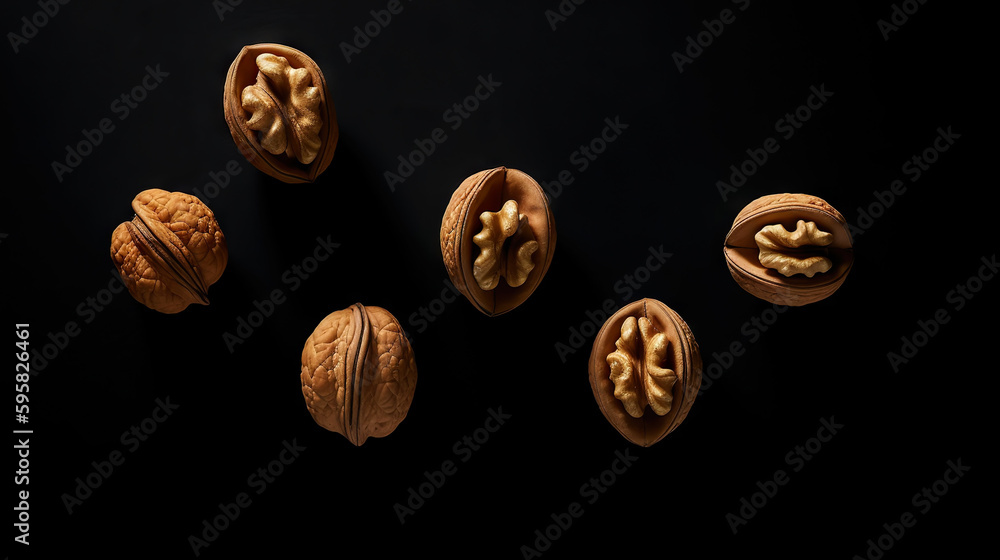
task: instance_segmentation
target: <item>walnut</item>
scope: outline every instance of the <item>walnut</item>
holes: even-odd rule
[[[232,135],[240,150],[254,166],[267,174],[287,183],[312,182],[329,166],[335,150],[339,133],[334,106],[330,98],[322,71],[314,61],[302,52],[287,46],[275,44],[258,44],[244,47],[229,69],[224,92],[225,115]]]
[[[787,193],[764,196],[750,203],[739,213],[726,237],[724,252],[731,275],[744,290],[760,298],[776,304],[799,306],[818,301],[830,296],[843,284],[853,264],[853,252],[851,236],[844,217],[825,201],[812,195]]]
[[[545,193],[536,181],[522,171],[500,167],[479,172],[465,179],[454,192],[442,220],[440,238],[443,261],[453,284],[481,313],[492,316],[508,312],[527,300],[541,282],[551,263],[556,241],[555,223]]]
[[[702,364],[699,348],[688,326],[677,313],[658,300],[644,299],[623,306],[607,320],[595,337],[589,361],[589,378],[594,397],[607,420],[628,440],[638,445],[649,446],[661,440],[685,419],[700,388]]]
[[[131,221],[120,224],[113,232],[111,243],[111,257],[131,295],[149,308],[165,313],[178,313],[192,303],[208,305],[207,289],[220,278],[228,262],[228,251],[225,238],[212,211],[195,196],[179,192],[169,192],[159,189],[149,189],[139,193],[131,203],[135,214]]]
[[[383,437],[393,432],[405,417],[413,399],[417,378],[417,371],[412,349],[398,321],[384,308],[359,304],[332,313],[322,320],[306,341],[301,356],[301,378],[302,391],[308,410],[317,424],[328,430],[341,434],[356,446],[360,446],[370,437]]]

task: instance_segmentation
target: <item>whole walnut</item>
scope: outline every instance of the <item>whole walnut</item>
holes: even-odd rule
[[[138,301],[151,309],[165,313],[178,313],[193,303],[209,305],[207,289],[221,277],[228,261],[228,251],[225,238],[213,212],[195,196],[180,192],[170,192],[160,189],[149,189],[139,193],[131,203],[135,214],[131,221],[120,224],[112,234],[110,255],[130,294]]]
[[[339,433],[359,447],[370,437],[383,437],[394,431],[408,413],[414,394],[417,378],[417,371],[412,349],[402,327],[392,314],[383,308],[358,304],[330,314],[322,320],[306,341],[301,356],[301,375],[302,391],[309,411],[316,423],[328,430]]]

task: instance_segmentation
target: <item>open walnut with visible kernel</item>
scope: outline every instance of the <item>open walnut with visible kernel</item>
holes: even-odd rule
[[[312,182],[328,167],[333,157],[339,134],[335,110],[321,69],[311,58],[294,48],[277,44],[257,44],[244,47],[230,67],[224,90],[225,117],[233,137],[241,152],[256,168],[286,183]]]
[[[658,300],[646,298],[626,305],[611,316],[600,329],[593,344],[588,366],[590,383],[596,401],[606,419],[630,442],[647,447],[659,441],[676,428],[686,417],[700,388],[702,364],[699,348],[688,326],[677,313]]]
[[[476,173],[463,181],[453,195],[443,217],[440,234],[442,256],[452,283],[482,313],[492,316],[508,312],[527,300],[542,280],[552,260],[556,238],[555,224],[545,193],[537,182],[522,171],[500,167]]]
[[[724,251],[731,275],[743,289],[757,297],[776,304],[798,306],[816,302],[832,295],[844,282],[853,264],[852,240],[845,218],[824,200],[811,195],[786,193],[764,196],[750,203],[739,213],[726,237]]]

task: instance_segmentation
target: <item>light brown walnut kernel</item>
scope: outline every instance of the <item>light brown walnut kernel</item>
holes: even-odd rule
[[[482,290],[491,290],[496,287],[502,275],[509,286],[516,287],[522,285],[534,267],[532,256],[538,249],[538,243],[535,239],[529,226],[527,216],[518,213],[517,202],[509,199],[498,212],[483,212],[480,217],[484,229],[473,237],[473,241],[480,249],[480,254],[474,262],[473,275]]]
[[[832,266],[832,262],[821,248],[830,245],[833,241],[833,235],[819,230],[815,222],[802,220],[798,220],[794,231],[789,231],[781,224],[768,225],[755,235],[755,241],[759,248],[759,262],[767,268],[774,269],[786,277],[802,274],[811,279],[815,274],[829,271]]]
[[[312,86],[309,71],[303,68],[292,68],[286,58],[265,52],[256,58],[256,64],[260,70],[256,84],[246,87],[242,93],[242,108],[252,114],[247,123],[248,128],[261,132],[260,144],[269,152],[276,155],[284,154],[304,164],[309,164],[317,157],[321,143],[319,132],[323,123],[318,112],[321,99],[319,88]]]
[[[677,379],[676,373],[671,369],[661,365],[666,361],[669,344],[666,334],[657,331],[647,317],[628,317],[622,325],[621,336],[616,342],[616,351],[607,356],[607,362],[610,367],[610,378],[615,386],[614,397],[621,401],[628,413],[635,418],[641,418],[647,405],[656,415],[663,416],[669,412],[672,404],[672,388]]]

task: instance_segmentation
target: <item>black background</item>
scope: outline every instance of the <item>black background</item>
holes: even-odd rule
[[[0,243],[7,321],[31,323],[31,350],[40,350],[72,320],[81,330],[31,379],[30,553],[97,552],[109,557],[191,558],[189,539],[242,491],[253,501],[201,554],[204,558],[293,554],[520,558],[559,513],[578,501],[584,510],[542,556],[727,557],[748,553],[791,558],[852,558],[914,506],[910,500],[958,459],[972,468],[884,557],[970,556],[994,508],[991,459],[984,454],[992,429],[996,288],[990,281],[959,311],[945,298],[997,251],[991,207],[995,161],[982,156],[991,134],[982,16],[958,4],[929,0],[885,41],[876,22],[893,14],[891,2],[782,3],[676,2],[586,1],[553,30],[543,13],[559,2],[410,2],[349,64],[340,48],[386,3],[245,1],[220,17],[211,3],[135,2],[114,6],[70,2],[4,61],[8,145]],[[708,366],[736,340],[747,349],[698,398],[685,424],[651,449],[638,449],[620,437],[598,411],[586,377],[591,338],[563,363],[556,349],[610,297],[617,307],[641,296],[662,300],[688,321]],[[503,164],[548,183],[568,168],[575,178],[551,203],[559,232],[555,258],[541,286],[523,306],[490,319],[459,298],[425,326],[409,318],[446,289],[437,233],[451,193],[467,175]],[[898,178],[908,189],[855,240],[856,262],[843,288],[825,301],[786,311],[753,343],[741,328],[772,306],[742,291],[729,276],[722,253],[723,238],[739,209],[760,195],[803,191],[826,199],[851,222]],[[420,377],[410,413],[394,433],[358,448],[312,422],[299,391],[299,356],[304,341],[323,316],[356,302],[387,308],[412,337]],[[324,71],[339,120],[340,140],[332,166],[312,185],[284,185],[249,166],[234,145],[223,117],[222,87],[229,65],[243,44],[285,43],[309,54]],[[212,303],[169,316],[150,311],[122,292],[94,316],[77,309],[114,281],[108,251],[111,230],[131,217],[130,200],[142,189],[201,190],[232,160],[241,171],[209,201],[230,245],[228,269],[209,292]],[[782,147],[725,202],[714,185],[771,136]],[[941,307],[951,319],[910,362],[894,371],[886,356]],[[382,176],[438,126],[449,136],[393,193]],[[446,460],[458,461],[458,470],[402,525],[393,508]],[[671,57],[724,9],[734,9],[735,21],[680,73]],[[726,518],[780,468],[791,480],[734,535]],[[275,288],[288,297],[232,354],[222,339]],[[105,117],[116,127],[60,182],[51,166]],[[126,460],[70,515],[63,498],[116,449]],[[773,126],[822,85],[834,94],[790,139],[780,138]],[[915,182],[901,168],[949,125],[961,137]],[[569,157],[616,117],[629,126],[586,170],[577,169]],[[441,115],[489,76],[502,85],[455,131]],[[180,407],[133,453],[119,439],[167,397]],[[796,473],[784,458],[831,417],[844,428]],[[281,278],[329,236],[340,247],[294,292]],[[258,495],[247,480],[293,440],[307,449]],[[511,418],[465,463],[452,449],[499,408]],[[639,459],[591,505],[579,491],[626,450]],[[170,74],[123,120],[111,102],[141,83],[148,64]],[[628,299],[614,287],[660,246],[673,255]],[[18,33],[39,4],[18,0],[3,7],[3,30]]]

